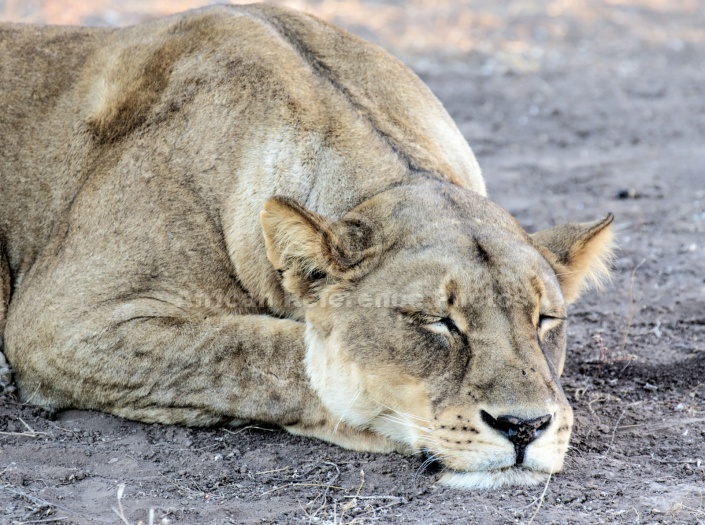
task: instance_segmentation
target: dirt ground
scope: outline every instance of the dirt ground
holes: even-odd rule
[[[547,486],[480,493],[457,492],[436,485],[437,474],[419,471],[420,458],[355,453],[272,429],[252,428],[192,429],[136,423],[96,413],[72,411],[53,416],[6,395],[0,399],[0,523],[123,523],[110,507],[118,507],[118,487],[125,485],[121,503],[128,523],[147,522],[152,507],[155,521],[189,524],[252,523],[369,523],[704,524],[705,516],[705,6],[697,0],[413,1],[350,1],[286,2],[320,15],[390,49],[412,67],[438,95],[477,154],[493,198],[511,211],[529,231],[571,220],[590,220],[614,211],[620,249],[612,285],[602,294],[591,292],[572,307],[565,389],[576,411],[575,432],[564,472],[551,478]],[[192,6],[196,2],[0,2],[4,19],[122,25],[169,10]]]

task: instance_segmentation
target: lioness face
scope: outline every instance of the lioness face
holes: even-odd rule
[[[598,264],[608,252],[591,247],[610,222],[582,226],[571,245],[581,253],[557,254],[528,236],[507,212],[476,194],[453,188],[438,193],[390,195],[373,199],[330,228],[317,230],[320,261],[332,257],[328,265],[315,263],[315,271],[284,264],[284,285],[307,300],[307,370],[312,383],[325,405],[345,423],[373,430],[425,454],[448,469],[443,479],[450,485],[479,488],[536,483],[562,468],[573,422],[572,411],[559,384],[565,358],[566,289],[575,289],[575,284],[564,280],[584,277],[591,267],[583,258],[592,256]]]

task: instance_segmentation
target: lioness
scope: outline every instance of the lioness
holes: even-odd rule
[[[559,384],[565,357],[565,306],[576,299],[586,283],[605,277],[610,253],[612,215],[592,223],[566,225],[528,235],[507,212],[485,198],[485,187],[474,155],[440,103],[411,71],[379,48],[311,16],[269,5],[211,7],[126,29],[98,29],[4,25],[0,31],[0,141],[0,312],[6,352],[22,399],[53,409],[92,408],[139,421],[195,425],[264,422],[356,450],[423,452],[446,467],[445,482],[458,488],[534,484],[562,467],[572,427],[572,412]]]

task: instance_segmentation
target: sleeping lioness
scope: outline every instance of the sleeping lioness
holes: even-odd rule
[[[445,466],[444,482],[465,488],[537,483],[562,468],[574,419],[559,382],[565,360],[566,308],[587,284],[606,276],[611,243],[611,215],[595,222],[562,226],[528,235],[507,212],[488,200],[475,156],[439,102],[412,72],[382,50],[309,15],[267,5],[211,7],[127,29],[97,29],[3,25],[0,30],[0,327],[20,398],[53,409],[93,409],[144,422],[205,425],[264,422],[356,450],[422,453]]]

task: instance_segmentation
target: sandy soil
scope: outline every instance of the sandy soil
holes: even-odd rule
[[[564,384],[576,411],[576,428],[565,471],[553,477],[546,487],[466,494],[436,486],[437,473],[419,472],[420,459],[355,453],[269,429],[192,429],[140,424],[96,413],[73,411],[52,416],[5,395],[0,402],[0,523],[122,523],[114,513],[119,484],[126,484],[121,504],[130,523],[148,520],[149,509],[174,523],[429,523],[705,524],[705,95],[705,7],[696,0],[605,0],[413,2],[349,2],[294,2],[389,48],[415,69],[441,99],[480,158],[492,197],[511,211],[529,231],[569,220],[589,220],[614,211],[620,246],[613,284],[602,294],[590,293],[572,308],[568,361]],[[118,24],[149,16],[142,2],[124,2],[124,15],[106,1],[93,1],[90,14],[80,10],[83,2],[44,2],[42,11],[27,10],[34,2],[0,2],[4,18]],[[151,3],[154,13],[195,4],[182,1]]]

